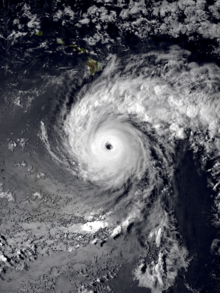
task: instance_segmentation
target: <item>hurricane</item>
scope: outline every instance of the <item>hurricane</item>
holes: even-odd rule
[[[147,152],[144,148],[145,139],[141,133],[131,122],[128,118],[115,114],[114,107],[108,106],[107,111],[102,104],[94,109],[90,108],[85,111],[86,113],[82,114],[84,105],[77,105],[71,114],[65,126],[65,131],[68,136],[69,152],[76,156],[80,176],[86,180],[89,180],[99,185],[103,188],[119,188],[129,180],[141,179],[147,167]],[[77,112],[80,112],[81,116],[76,122],[74,117],[77,116]],[[85,114],[85,121],[80,121]]]
[[[199,64],[190,58],[191,53],[176,46],[172,46],[166,51],[155,50],[145,53],[121,56],[112,55],[101,73],[91,80],[84,76],[80,80],[68,77],[67,89],[62,100],[60,109],[56,114],[56,121],[54,125],[46,125],[44,131],[48,130],[47,134],[42,135],[48,150],[56,163],[64,168],[78,180],[77,191],[75,196],[76,204],[83,206],[81,214],[104,215],[104,221],[95,223],[101,227],[108,227],[110,239],[120,234],[124,238],[119,246],[124,248],[125,258],[137,257],[138,261],[133,272],[133,278],[139,282],[139,286],[149,288],[155,293],[164,291],[174,285],[179,271],[187,269],[191,260],[187,246],[183,243],[181,234],[178,232],[176,216],[174,211],[178,197],[174,189],[174,173],[186,151],[201,148],[203,153],[201,164],[205,164],[204,156],[209,157],[219,153],[220,147],[216,138],[220,136],[219,117],[219,67],[212,63]],[[149,251],[155,251],[150,257]]]

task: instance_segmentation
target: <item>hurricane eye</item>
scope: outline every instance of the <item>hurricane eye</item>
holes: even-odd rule
[[[111,143],[107,142],[105,146],[107,150],[109,150],[113,149],[113,145]]]

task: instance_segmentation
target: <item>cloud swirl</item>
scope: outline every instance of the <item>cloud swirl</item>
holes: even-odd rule
[[[111,214],[105,222],[99,224],[112,230],[112,236],[116,233],[127,233],[129,225],[135,223],[129,245],[137,240],[140,254],[144,255],[149,246],[157,251],[155,259],[147,262],[145,258],[135,270],[134,275],[140,286],[151,288],[153,292],[161,292],[173,285],[180,269],[187,269],[189,264],[188,251],[177,238],[176,220],[172,213],[178,196],[174,191],[172,184],[176,166],[185,150],[177,151],[178,141],[187,141],[187,146],[195,150],[201,146],[207,156],[219,153],[220,149],[218,139],[220,133],[218,92],[219,88],[219,68],[214,64],[205,64],[201,66],[194,62],[188,62],[189,52],[173,46],[170,50],[165,53],[154,51],[148,53],[126,57],[120,60],[113,57],[99,77],[81,88],[76,97],[73,104],[68,108],[64,105],[54,131],[59,138],[54,146],[44,132],[44,141],[54,159],[67,166],[68,170],[79,177],[81,186],[88,184],[81,196],[75,195],[77,203],[82,203],[80,207],[83,212],[82,206],[95,206],[105,211],[111,210]],[[97,189],[103,192],[101,196],[97,193]],[[133,254],[138,253],[131,248]]]
[[[80,120],[83,106],[83,104],[81,104],[76,106],[68,118],[65,127],[65,131],[68,136],[69,150],[77,159],[79,169],[79,173],[81,177],[94,183],[104,188],[111,189],[119,188],[129,180],[133,180],[136,178],[140,180],[146,169],[148,160],[147,158],[148,154],[145,148],[146,142],[144,137],[140,130],[132,124],[132,121],[120,115],[115,115],[110,104],[106,110],[103,106],[91,109],[86,114],[86,123]],[[77,114],[80,116],[79,120],[76,120]]]

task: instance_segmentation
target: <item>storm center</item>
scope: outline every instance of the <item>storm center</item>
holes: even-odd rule
[[[107,150],[109,150],[113,149],[113,145],[111,143],[107,142],[105,146]]]

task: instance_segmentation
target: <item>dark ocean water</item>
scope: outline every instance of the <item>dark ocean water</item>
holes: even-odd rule
[[[216,231],[211,223],[211,209],[213,202],[211,198],[213,191],[207,187],[207,175],[201,169],[199,158],[199,153],[195,156],[192,151],[187,151],[184,156],[175,174],[175,188],[178,195],[177,203],[175,208],[175,212],[178,223],[178,229],[182,237],[183,244],[188,248],[190,254],[193,258],[190,264],[187,272],[184,278],[180,276],[175,289],[168,290],[168,292],[191,292],[188,290],[183,288],[183,282],[187,282],[191,287],[198,290],[198,292],[215,292],[216,288],[211,277],[211,272],[213,268],[213,258],[210,253],[211,244],[216,235]]]

